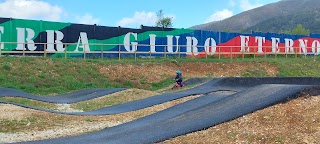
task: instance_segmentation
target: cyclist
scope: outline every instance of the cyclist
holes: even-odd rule
[[[175,80],[177,84],[181,87],[183,87],[182,80],[183,82],[182,74],[179,69],[178,71],[177,69],[176,74]]]

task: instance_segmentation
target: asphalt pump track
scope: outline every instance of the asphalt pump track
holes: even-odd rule
[[[178,92],[168,93],[157,95],[147,98],[87,112],[68,113],[64,113],[10,103],[11,104],[33,109],[62,114],[81,115],[103,115],[114,114],[132,111],[148,107],[188,96],[202,94],[203,96],[185,102],[164,110],[136,120],[113,127],[82,135],[51,139],[37,141],[23,142],[22,143],[48,144],[59,143],[148,143],[152,143],[162,141],[181,135],[211,127],[221,123],[226,122],[261,109],[296,98],[304,94],[315,95],[320,95],[320,78],[308,77],[291,77],[283,78],[267,77],[265,78],[222,78],[212,79],[201,85],[184,91]],[[95,93],[113,93],[125,89],[90,89],[58,96],[62,98],[71,95],[77,98],[76,95],[81,95],[84,100],[86,96]],[[34,99],[30,94],[15,90],[11,91],[6,88],[0,89],[0,96],[3,97],[7,94],[2,94],[1,90],[6,89],[5,93],[11,93],[7,96],[16,96]],[[233,94],[211,93],[218,91],[233,91]],[[38,96],[36,100],[41,100],[42,96]],[[55,103],[53,99],[49,102]],[[20,94],[15,95],[14,91]],[[93,98],[89,96],[87,100]],[[9,103],[1,101],[0,103]]]

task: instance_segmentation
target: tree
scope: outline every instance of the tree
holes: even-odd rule
[[[304,28],[302,24],[298,24],[293,30],[279,31],[285,34],[291,34],[300,35],[304,35],[308,36],[310,33],[310,31],[309,30]]]
[[[304,28],[302,24],[298,24],[296,28],[292,30],[292,34],[303,35],[309,35],[310,33],[310,31],[309,30]]]
[[[173,17],[164,17],[164,15],[163,10],[159,10],[157,13],[157,17],[156,26],[159,27],[169,28],[173,27],[172,18]]]
[[[230,32],[232,30],[230,28],[226,28],[222,31],[225,32]]]

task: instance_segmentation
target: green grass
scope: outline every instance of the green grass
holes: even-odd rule
[[[71,107],[74,109],[77,109],[85,111],[90,111],[105,107],[115,105],[120,104],[131,101],[146,98],[155,95],[155,93],[149,93],[151,92],[146,93],[142,90],[134,89],[136,90],[128,90],[120,92],[114,95],[110,95],[105,97],[103,97],[96,99],[85,101],[80,102],[72,104],[71,103]]]
[[[13,132],[18,131],[22,128],[27,128],[30,124],[34,124],[38,122],[37,121],[36,119],[32,117],[27,117],[29,118],[26,118],[22,120],[0,120],[0,132],[4,133],[9,132]]]
[[[278,76],[286,77],[289,76],[320,76],[320,60],[319,58],[315,59],[311,58],[296,58],[298,59],[293,59],[280,62],[277,62],[278,67],[279,65],[279,70],[280,72]]]
[[[18,103],[24,105],[36,107],[48,109],[56,109],[56,105],[51,103],[42,102],[28,99],[24,98],[12,97],[2,97],[1,96],[0,101],[5,101],[9,102]]]
[[[247,68],[245,71],[242,75],[245,77],[263,77],[268,76],[268,73],[264,70],[258,67],[253,67],[255,68]]]
[[[171,79],[173,78],[169,78],[165,79],[157,83],[151,83],[151,89],[149,90],[155,91],[169,86],[173,84],[175,82]]]
[[[57,94],[65,93],[81,89],[101,87],[106,88],[122,87],[131,88],[137,88],[137,85],[132,82],[134,81],[129,79],[125,80],[117,79],[113,82],[98,71],[98,66],[106,65],[125,64],[142,65],[140,64],[157,63],[162,64],[169,63],[173,63],[177,65],[177,67],[189,62],[208,63],[216,62],[217,63],[224,63],[235,62],[244,63],[249,62],[253,63],[268,62],[277,65],[280,72],[276,75],[281,77],[292,76],[319,76],[320,64],[320,58],[309,57],[305,58],[304,57],[292,58],[279,57],[275,58],[273,56],[265,58],[264,57],[248,58],[232,58],[234,59],[226,58],[201,58],[197,59],[193,58],[173,58],[137,59],[136,61],[133,59],[124,59],[120,60],[112,59],[85,59],[87,60],[68,58],[70,59],[58,58],[24,57],[0,57],[0,87],[3,87],[19,89],[27,92],[40,95]],[[147,82],[142,76],[138,76],[140,84],[146,85],[144,89],[155,91],[167,87],[172,84],[172,78],[168,76],[163,76],[163,78],[160,82],[152,83]],[[247,77],[267,76],[266,72],[261,69],[258,68],[254,69],[248,69],[240,75]],[[215,75],[208,73],[208,77]]]
[[[105,107],[114,105],[121,104],[127,101],[122,99],[121,99],[117,97],[109,97],[111,98],[107,98],[102,100],[98,102],[94,101],[86,101],[73,104],[72,105],[71,107],[75,109],[77,109],[85,111],[90,111]]]

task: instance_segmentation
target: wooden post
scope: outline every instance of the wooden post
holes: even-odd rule
[[[230,52],[230,58],[232,62],[232,53],[233,47],[231,47]]]
[[[23,45],[23,57],[25,56],[25,49]],[[23,43],[24,46],[26,44]]]
[[[288,54],[287,50],[285,48],[285,56],[287,59]]]
[[[151,56],[152,54],[150,49],[149,54],[149,59],[151,59]]]
[[[254,48],[254,60],[256,57],[256,52],[257,48],[255,46]]]
[[[86,45],[85,43],[83,49],[84,57],[84,61],[86,58],[86,51],[85,47],[86,49]]]
[[[164,58],[166,58],[166,46],[164,46]]]
[[[67,57],[67,44],[65,44],[64,54],[65,56],[65,60]]]
[[[220,55],[221,51],[221,47],[218,47],[219,53],[218,52],[219,61],[221,58],[221,53]]]
[[[101,45],[101,59],[105,58],[104,57],[103,52],[103,45]]]
[[[194,46],[192,44],[191,48],[192,54],[192,58],[194,58]]]
[[[121,48],[120,43],[120,37],[118,37],[118,60],[122,59],[120,58],[121,56],[121,51],[120,53]],[[120,27],[119,25],[117,31],[118,35],[120,35],[120,31],[119,33],[120,29]]]
[[[208,58],[208,54],[206,50],[205,48],[205,50],[206,60]],[[210,51],[209,48],[208,51]]]
[[[46,44],[44,44],[44,57],[46,58],[47,57],[46,48]]]
[[[118,60],[121,60],[121,49],[120,51],[121,47],[119,43],[118,48]]]
[[[0,41],[0,58],[2,55],[2,51],[1,47],[2,43]]]
[[[178,48],[178,58],[180,58],[180,46],[176,47]]]
[[[316,59],[317,53],[317,49],[314,54],[314,59]]]
[[[218,43],[221,44],[221,32],[219,30],[218,34],[219,40],[218,38]],[[221,51],[220,50],[221,47],[218,47],[219,55],[218,53],[219,61],[221,57],[220,54]]]
[[[264,47],[264,55],[265,59],[267,57],[266,50],[267,52],[267,47]]]
[[[244,61],[244,51],[240,51],[242,52],[242,58]]]
[[[308,53],[306,49],[306,54],[304,54],[304,57],[307,58],[307,55]]]
[[[135,60],[136,62],[137,58],[136,54],[137,52],[137,44],[135,48],[134,47]]]

